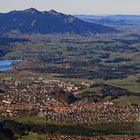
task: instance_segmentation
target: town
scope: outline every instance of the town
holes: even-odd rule
[[[4,78],[0,80],[0,100],[1,98],[0,106],[1,118],[9,118],[20,117],[26,114],[41,117],[45,117],[47,122],[68,123],[84,123],[91,124],[95,122],[105,122],[103,121],[115,122],[130,121],[139,120],[140,117],[138,105],[134,104],[130,105],[117,105],[110,101],[105,100],[98,102],[89,101],[88,98],[81,98],[80,89],[80,85],[79,87],[75,85],[71,82],[66,82],[58,80],[45,80],[41,77],[37,79],[30,78],[27,80],[15,80],[11,78]]]

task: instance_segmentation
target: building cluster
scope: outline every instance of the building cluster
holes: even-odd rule
[[[109,122],[118,121],[128,121],[135,120],[140,117],[139,113],[139,109],[138,106],[133,105],[129,106],[121,105],[115,105],[111,102],[107,101],[104,101],[96,103],[82,99],[80,99],[73,103],[68,105],[63,103],[58,100],[57,99],[57,98],[60,94],[61,91],[65,92],[67,95],[67,93],[71,93],[75,96],[79,94],[81,94],[80,93],[78,89],[80,88],[76,86],[72,83],[70,82],[65,82],[57,80],[45,80],[41,78],[35,79],[18,80],[14,80],[10,78],[11,79],[1,79],[0,82],[0,117],[17,117],[27,113],[31,115],[37,115],[41,117],[45,117],[48,122],[54,121],[52,122],[63,122],[86,123],[90,123],[100,121],[111,121]],[[55,95],[57,94],[58,96]]]
[[[113,122],[118,122],[135,120],[139,115],[139,110],[137,107],[133,106],[116,105],[112,105],[104,104],[104,101],[103,103],[93,104],[87,104],[80,107],[79,108],[73,105],[73,107],[66,107],[66,109],[55,109],[46,111],[46,120],[49,122],[53,122],[62,123],[66,122],[67,123],[85,123],[90,124],[97,122],[108,122],[106,121]]]
[[[58,135],[49,135],[51,136],[47,135],[46,138],[46,140],[108,140],[105,138],[101,136],[89,137],[76,136],[72,136]],[[133,137],[129,136],[130,137],[126,136],[119,136],[117,137],[113,137],[115,138],[112,137],[111,139],[111,137],[107,139],[113,140],[140,140],[140,136],[131,136]]]
[[[62,136],[58,135],[49,135],[51,136],[46,136],[46,140],[103,140],[103,138],[99,137],[89,137],[75,136],[70,136],[60,135]],[[124,140],[125,140],[125,139],[124,138]],[[136,138],[136,140],[137,140],[137,139]]]
[[[57,100],[56,96],[61,90],[59,89],[62,89],[64,93],[75,93],[78,91],[78,87],[73,84],[74,83],[69,82],[65,82],[57,80],[43,80],[42,78],[34,79],[18,80],[14,80],[10,78],[5,78],[7,79],[1,79],[0,82],[0,109],[1,115],[5,117],[8,116],[13,117],[17,116],[22,113],[27,112],[32,113],[32,112],[37,114],[37,113],[41,114],[43,111],[41,110],[45,110],[49,107],[56,106],[63,106],[63,104]]]

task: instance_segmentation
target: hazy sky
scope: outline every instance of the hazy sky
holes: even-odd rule
[[[140,0],[0,0],[0,12],[5,12],[16,9],[17,10],[22,9],[26,9],[32,7],[36,8],[40,10],[48,10],[53,9],[57,11],[72,14],[92,14],[96,15],[113,14],[139,14],[140,16]]]

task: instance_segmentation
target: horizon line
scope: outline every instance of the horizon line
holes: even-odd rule
[[[49,8],[51,9],[49,10],[44,10],[46,9],[42,10],[37,8],[31,7],[23,9],[13,9],[5,11],[2,11],[0,10],[1,15],[2,14],[9,13],[13,11],[24,11],[30,9],[34,9],[40,12],[48,12],[52,10],[56,11],[56,12],[70,15],[77,16],[112,16],[113,15],[124,16],[122,15],[127,16],[140,16],[140,14],[134,13],[130,14],[132,13],[111,13],[113,14],[109,13],[105,14],[101,14],[95,13],[97,14],[87,13],[70,13],[62,11],[58,11],[54,9]]]

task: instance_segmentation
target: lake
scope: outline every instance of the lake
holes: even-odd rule
[[[14,68],[13,63],[14,62],[18,61],[16,60],[0,60],[0,71],[6,71]]]

